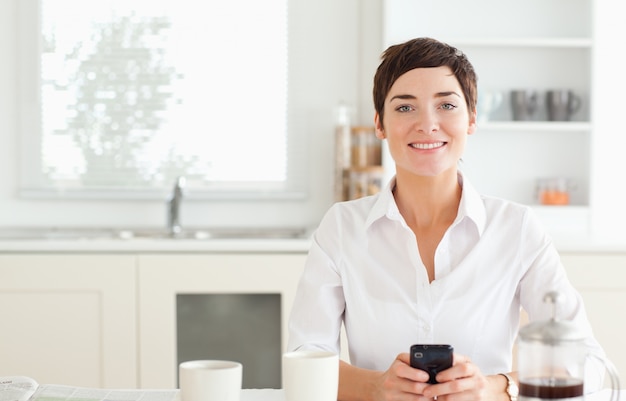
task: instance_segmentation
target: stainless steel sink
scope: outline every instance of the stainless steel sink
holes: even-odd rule
[[[309,233],[306,229],[302,228],[281,227],[277,228],[273,227],[269,228],[262,227],[224,228],[191,228],[185,229],[180,233],[174,235],[164,228],[49,228],[44,227],[40,228],[0,228],[0,240],[118,240],[122,241],[143,240],[193,240],[197,241],[223,239],[306,239]]]

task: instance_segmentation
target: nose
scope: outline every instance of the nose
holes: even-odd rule
[[[439,124],[436,112],[428,108],[423,108],[416,113],[415,129],[419,132],[427,135],[431,135],[437,132],[439,128]]]

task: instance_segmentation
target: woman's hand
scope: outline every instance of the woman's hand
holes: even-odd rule
[[[427,372],[410,367],[410,357],[408,353],[402,353],[397,356],[387,371],[383,372],[375,381],[373,399],[379,401],[390,401],[419,400],[424,389],[428,387],[427,383],[429,376]]]
[[[429,401],[437,397],[437,401],[510,401],[506,391],[506,379],[501,375],[485,377],[480,371],[467,357],[455,353],[452,367],[438,373],[437,378],[438,384],[428,384],[429,377],[428,372],[410,367],[410,357],[408,353],[403,353],[398,355],[388,369],[383,372],[357,368],[345,362],[340,361],[340,374],[338,399],[342,401],[368,400],[377,401]]]
[[[437,401],[495,401],[508,400],[508,395],[503,391],[506,387],[504,383],[504,377],[500,375],[485,377],[480,370],[468,357],[454,353],[453,363],[452,367],[438,373],[436,378],[439,383],[430,385],[423,389],[422,394],[427,398],[431,399],[437,396]]]

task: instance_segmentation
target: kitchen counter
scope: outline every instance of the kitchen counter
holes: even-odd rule
[[[127,253],[190,253],[213,252],[254,252],[307,253],[310,246],[311,237],[305,238],[233,238],[200,240],[196,239],[176,239],[158,238],[110,239],[106,238],[88,239],[83,238],[69,239],[0,239],[0,253],[25,252],[57,252],[61,253],[74,252],[81,253],[104,252]],[[604,240],[587,236],[558,235],[553,238],[559,252],[626,253],[626,241]]]
[[[0,229],[0,252],[5,253],[43,252],[76,253],[163,253],[251,252],[272,253],[305,253],[309,250],[311,230],[296,228],[277,227],[263,228],[188,228],[174,234],[164,228],[135,228],[131,229],[109,228],[97,228],[16,227]]]
[[[219,238],[202,240],[196,239],[140,238],[125,239],[111,238],[0,238],[0,252],[4,253],[19,252],[74,252],[80,253],[101,252],[130,253],[183,253],[206,252],[268,252],[307,253],[312,239],[308,236],[300,238]],[[626,253],[626,238],[621,240],[611,239],[603,239],[586,235],[572,235],[562,234],[553,236],[557,249],[561,252],[585,252]]]
[[[29,363],[42,372],[58,373],[59,367],[54,356],[41,361],[38,351],[25,355],[16,351],[25,348],[42,350],[47,355],[56,355],[64,361],[63,374],[69,379],[118,388],[140,384],[147,388],[164,385],[175,386],[176,306],[177,294],[225,293],[263,293],[282,294],[283,338],[287,338],[286,323],[297,286],[306,262],[306,254],[312,239],[303,237],[288,239],[215,239],[197,240],[172,239],[6,240],[0,240],[0,291],[13,306],[3,320],[8,331],[2,335],[11,340],[11,348],[3,351],[11,357],[2,359],[8,369]],[[583,297],[594,331],[619,370],[626,371],[626,350],[623,346],[626,324],[615,317],[609,305],[626,305],[626,246],[592,241],[586,238],[560,237],[557,242],[569,279]],[[76,321],[80,321],[81,330],[76,330]],[[24,337],[24,331],[37,335]],[[84,350],[97,350],[87,354]],[[85,330],[93,334],[84,335]]]
[[[9,228],[0,228],[0,253],[36,252],[83,253],[176,253],[229,252],[306,253],[309,249],[314,229],[306,228],[273,227],[257,228],[249,227],[237,228],[231,227],[199,228],[190,227],[176,234],[172,234],[164,228],[133,228],[129,229],[92,227],[94,228],[17,227]],[[577,230],[550,230],[558,251],[566,253],[586,252],[597,253],[626,253],[626,238],[600,238]]]
[[[100,252],[131,253],[184,253],[207,252],[256,252],[305,253],[309,250],[310,239],[247,239],[213,239],[209,240],[177,239],[133,239],[129,240],[115,239],[22,239],[0,240],[0,252],[4,253],[21,252],[58,252],[62,253],[69,252],[83,253]]]

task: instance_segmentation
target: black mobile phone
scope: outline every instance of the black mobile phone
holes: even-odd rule
[[[451,345],[437,344],[416,344],[411,346],[410,351],[410,365],[414,368],[420,369],[426,371],[429,375],[429,379],[428,383],[434,384],[437,383],[435,376],[440,372],[451,367],[453,362],[453,348]]]

